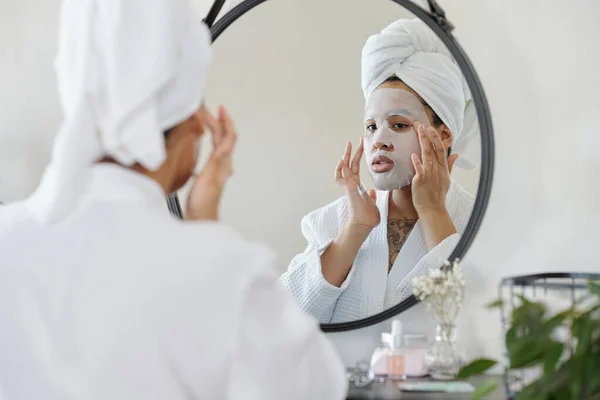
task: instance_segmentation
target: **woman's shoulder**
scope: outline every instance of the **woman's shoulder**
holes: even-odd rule
[[[340,225],[346,218],[348,211],[348,205],[346,196],[343,196],[307,214],[303,219],[303,224],[317,224],[321,226],[324,225]]]
[[[268,246],[250,239],[229,225],[216,221],[187,221],[182,223],[176,220],[178,226],[172,229],[169,242],[172,246],[171,253],[180,255],[180,259],[186,260],[178,264],[188,263],[192,269],[202,265],[207,272],[211,269],[219,270],[227,266],[229,272],[250,276],[259,272],[267,266],[272,266],[275,256],[273,252]]]

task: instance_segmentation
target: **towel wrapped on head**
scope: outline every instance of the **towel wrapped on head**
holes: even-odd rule
[[[41,222],[53,222],[65,217],[76,205],[78,200],[86,191],[91,179],[91,166],[101,158],[108,157],[123,165],[131,166],[137,163],[149,170],[157,170],[166,160],[164,131],[184,121],[195,113],[201,105],[210,53],[210,32],[197,16],[188,0],[64,0],[61,8],[58,50],[56,61],[59,95],[65,118],[55,140],[50,165],[46,170],[39,187],[27,202],[32,215]]]
[[[464,76],[451,54],[443,43],[423,21],[416,19],[401,19],[389,25],[378,34],[370,36],[362,50],[362,88],[366,100],[383,83],[392,76],[396,76],[421,96],[452,132],[453,136],[452,152],[462,154],[454,165],[467,169],[475,168],[479,160],[469,160],[463,153],[471,140],[478,137],[479,131],[474,105]]]

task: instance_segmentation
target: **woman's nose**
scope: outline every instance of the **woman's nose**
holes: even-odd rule
[[[387,144],[380,142],[375,142],[373,146],[378,150],[386,150],[388,151],[393,150],[393,146],[391,144]]]

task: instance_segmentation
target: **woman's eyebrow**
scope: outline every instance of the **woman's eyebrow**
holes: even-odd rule
[[[393,110],[395,111],[390,111],[387,116],[387,118],[394,116],[408,116],[406,117],[413,115],[407,110]]]

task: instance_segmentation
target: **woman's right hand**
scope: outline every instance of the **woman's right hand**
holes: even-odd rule
[[[352,229],[362,230],[368,233],[380,223],[381,217],[376,204],[376,193],[372,188],[367,194],[363,189],[360,178],[360,164],[364,150],[364,145],[362,137],[355,154],[351,160],[352,146],[351,142],[347,143],[343,157],[338,163],[335,173],[335,177],[336,183],[344,189],[347,195],[349,212],[347,226]]]
[[[322,274],[325,280],[330,284],[340,288],[347,278],[348,274],[361,247],[371,232],[380,222],[381,216],[376,204],[376,194],[373,189],[366,193],[362,187],[360,179],[360,164],[364,148],[362,138],[355,154],[351,161],[352,143],[347,143],[343,158],[338,163],[335,173],[335,180],[346,192],[348,204],[348,219],[333,241],[320,257]]]

